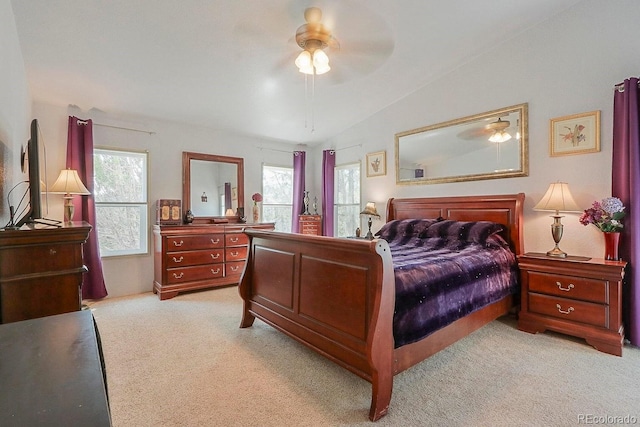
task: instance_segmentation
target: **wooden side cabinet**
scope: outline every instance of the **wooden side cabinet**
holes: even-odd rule
[[[299,215],[299,231],[301,234],[310,235],[322,236],[322,215]]]
[[[564,258],[553,258],[539,253],[528,253],[518,257],[521,279],[521,308],[518,321],[518,328],[523,331],[534,333],[550,330],[582,338],[598,350],[618,356],[622,355],[624,332],[622,321],[622,282],[627,262],[571,256]]]
[[[81,287],[84,273],[88,271],[83,262],[83,245],[87,239],[92,227],[86,222],[75,222],[59,228],[49,228],[22,230],[10,230],[0,231],[0,323],[8,323],[81,310]]]

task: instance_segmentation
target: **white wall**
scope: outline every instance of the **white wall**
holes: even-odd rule
[[[22,54],[20,49],[13,11],[9,0],[0,0],[0,167],[0,227],[4,227],[10,218],[7,200],[7,195],[13,186],[28,178],[20,171],[20,157],[21,147],[26,145],[29,133],[30,115],[31,104]],[[18,187],[11,197],[11,203],[17,203],[26,187]]]
[[[337,148],[337,164],[360,160],[369,152],[387,150],[388,173],[385,177],[363,178],[363,201],[372,200],[384,207],[389,197],[414,197],[525,193],[525,250],[545,252],[553,247],[550,226],[552,219],[545,213],[532,210],[551,182],[559,180],[568,182],[575,200],[586,209],[593,201],[611,195],[612,118],[613,86],[626,78],[640,75],[640,58],[638,54],[640,2],[633,0],[617,0],[613,1],[585,0],[561,14],[533,28],[523,30],[521,35],[470,61],[453,72],[433,82],[341,134],[315,150],[313,158],[321,158],[321,149]],[[529,154],[530,172],[528,177],[430,185],[396,186],[394,159],[394,137],[396,133],[525,102],[529,104]],[[601,109],[601,151],[597,153],[558,157],[549,157],[549,120],[552,118]],[[560,247],[569,254],[602,257],[604,249],[602,237],[595,227],[584,227],[578,221],[579,214],[566,214],[564,234]],[[320,170],[315,173],[316,191],[319,192]],[[374,222],[374,229],[379,228],[384,220]],[[363,146],[341,150],[359,144]]]
[[[84,111],[72,106],[56,106],[34,102],[33,115],[40,121],[40,127],[47,145],[48,183],[52,183],[65,165],[68,115],[72,115],[84,119],[93,119],[94,123],[149,131],[153,134],[94,125],[94,142],[96,146],[149,152],[149,179],[150,225],[155,221],[154,203],[159,199],[182,199],[182,151],[188,151],[244,158],[245,180],[245,212],[250,212],[252,193],[261,192],[261,166],[263,162],[280,165],[291,165],[294,146],[244,136],[232,135],[221,131],[140,117],[118,116],[96,110]],[[103,263],[106,285],[111,297],[152,291],[153,275],[153,255],[104,258]],[[62,199],[51,195],[50,200],[50,211],[48,217],[54,219],[63,219]]]

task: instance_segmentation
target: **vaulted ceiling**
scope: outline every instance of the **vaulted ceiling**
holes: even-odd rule
[[[491,54],[496,46],[575,4],[581,0],[224,0],[55,0],[11,0],[31,92],[36,101],[57,105],[73,104],[85,110],[95,109],[114,114],[132,114],[193,124],[290,142],[311,144],[328,139],[476,57]],[[332,70],[313,79],[298,72],[293,62],[300,50],[295,41],[296,29],[304,23],[304,10],[314,5],[323,11],[323,21],[340,43],[339,49],[326,48]]]

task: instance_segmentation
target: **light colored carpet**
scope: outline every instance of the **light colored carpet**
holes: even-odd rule
[[[151,293],[128,297],[108,299],[90,304],[100,331],[107,371],[112,420],[115,427],[174,426],[443,426],[571,426],[588,423],[589,417],[633,417],[640,425],[640,348],[625,346],[622,358],[601,353],[577,339],[554,333],[532,335],[517,330],[514,318],[499,319],[414,367],[396,376],[389,414],[375,424],[368,422],[371,385],[258,320],[249,329],[240,329],[241,303],[236,287],[180,295],[174,299],[161,301]],[[601,424],[604,418],[591,418]]]

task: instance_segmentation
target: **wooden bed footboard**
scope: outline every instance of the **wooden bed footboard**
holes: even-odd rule
[[[263,231],[246,229],[250,242],[248,260],[238,289],[244,302],[241,328],[249,327],[258,318],[370,382],[372,386],[372,397],[369,417],[373,422],[387,413],[391,397],[394,375],[416,364],[500,316],[508,313],[517,298],[509,296],[460,319],[416,342],[394,349],[393,322],[395,303],[395,278],[390,250],[386,241],[345,239]],[[504,225],[503,237],[516,255],[523,253],[522,210],[525,195],[520,194],[400,199],[390,199],[387,208],[387,219],[441,218],[462,221],[491,221]]]
[[[285,233],[259,231],[247,229],[245,233],[250,237],[248,260],[239,287],[239,291],[244,303],[241,327],[250,327],[256,317],[372,383],[372,398],[369,418],[374,421],[386,414],[391,397],[393,378],[393,333],[392,328],[395,299],[395,282],[390,250],[386,240],[373,240],[340,239]]]

